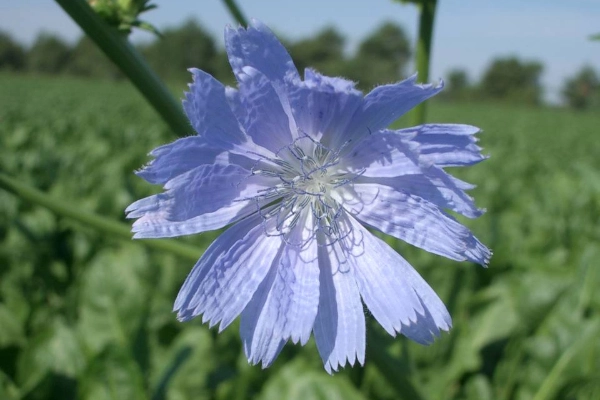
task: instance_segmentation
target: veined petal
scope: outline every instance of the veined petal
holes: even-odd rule
[[[298,77],[298,72],[288,52],[275,36],[269,28],[260,22],[253,19],[247,29],[241,27],[236,29],[229,27],[225,29],[225,45],[232,68],[234,73],[238,79],[244,74],[243,68],[249,66],[256,69],[266,76],[268,80],[275,82],[277,86],[283,87],[284,78],[287,76],[292,77]]]
[[[378,131],[387,127],[398,118],[417,105],[440,92],[443,88],[443,82],[436,86],[429,84],[416,84],[416,74],[400,83],[378,86],[365,96],[363,105],[359,111],[354,115],[351,125],[353,128],[342,141],[350,140],[354,142],[372,132]],[[339,140],[335,144],[339,146],[343,142]]]
[[[474,135],[480,131],[479,128],[469,125],[453,124],[428,124],[395,131],[395,133],[403,136],[407,136],[419,144],[418,150],[420,160],[434,164],[439,167],[466,166],[475,164],[484,160],[488,157],[481,155],[481,148],[476,145],[477,139]]]
[[[214,164],[218,156],[223,153],[223,149],[209,145],[205,138],[198,136],[192,136],[179,139],[169,144],[158,147],[149,154],[156,158],[135,173],[152,184],[163,184],[175,177],[204,164]]]
[[[352,232],[348,239],[353,241],[352,246],[352,252],[353,256],[349,258],[359,290],[363,300],[373,315],[389,334],[395,336],[396,332],[404,334],[411,339],[423,344],[429,344],[443,330],[449,330],[451,326],[451,318],[445,306],[436,294],[417,272],[396,252],[384,242],[374,236],[363,227],[357,221],[350,217]]]
[[[361,177],[355,182],[364,183],[373,183],[388,186],[398,191],[402,191],[424,199],[434,204],[441,209],[448,209],[470,218],[476,218],[482,215],[486,211],[476,206],[472,197],[463,191],[474,187],[451,176],[441,169],[435,166],[431,166],[424,169],[421,174],[414,174],[383,178],[374,176],[370,177]]]
[[[225,97],[225,87],[208,73],[197,69],[190,69],[193,75],[194,82],[189,85],[190,91],[185,94],[185,99],[183,102],[183,107],[192,125],[198,134],[202,136],[210,143],[228,150],[235,145],[241,144],[247,141],[245,134],[241,131],[240,127]]]
[[[259,71],[251,67],[243,67],[237,76],[240,82],[238,96],[234,96],[233,92],[228,92],[229,101],[234,103],[233,109],[237,111],[237,117],[249,136],[253,139],[253,142],[275,153],[292,142],[294,135],[297,130],[296,125],[288,105],[280,97],[269,79]]]
[[[317,311],[319,295],[319,270],[316,239],[310,237],[313,228],[305,224],[296,228],[289,242],[282,241],[281,249],[267,276],[242,314],[240,332],[246,354],[250,363],[255,364],[262,362],[263,367],[270,365],[279,352],[281,345],[290,339],[295,343],[306,344],[310,336]]]
[[[299,130],[302,134],[307,135],[316,140],[320,140],[323,145],[327,146],[331,143],[333,138],[344,134],[353,115],[362,103],[362,93],[354,88],[354,83],[344,79],[324,76],[310,69],[306,69],[304,82],[297,79],[293,81],[288,80],[288,88],[289,100],[293,114]]]
[[[486,266],[491,256],[491,252],[476,239],[468,229],[446,214],[433,204],[419,197],[392,189],[386,186],[375,184],[356,183],[352,186],[356,194],[352,196],[357,202],[347,201],[344,207],[348,212],[362,222],[385,233],[430,252],[460,261],[468,260]]]
[[[331,246],[321,245],[319,249],[320,283],[321,284],[318,310],[314,328],[315,341],[327,372],[331,373],[347,363],[353,366],[356,360],[362,365],[365,357],[365,320],[361,301],[354,274],[338,245]]]
[[[271,186],[270,178],[254,175],[244,168],[234,165],[202,165],[167,182],[165,186],[167,192],[155,195],[136,201],[126,209],[128,218],[140,218],[132,225],[137,238],[168,237],[196,233],[220,228],[256,211],[261,204],[252,199],[261,189]]]
[[[418,155],[415,151],[417,144],[406,140],[402,136],[389,133],[391,131],[381,131],[367,136],[356,145],[351,152],[347,153],[342,159],[342,163],[339,167],[348,169],[353,172],[359,173],[364,177],[374,177],[383,178],[394,177],[411,174],[422,174],[422,168],[419,164]]]
[[[211,327],[220,322],[221,330],[231,323],[244,309],[267,274],[272,262],[277,256],[281,242],[280,238],[265,235],[262,216],[255,214],[230,228],[212,243],[195,266],[183,285],[175,301],[174,310],[178,312],[178,319],[185,321],[203,313],[203,322],[208,322]]]

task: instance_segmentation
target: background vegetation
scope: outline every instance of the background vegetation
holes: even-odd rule
[[[377,84],[393,82],[413,71],[407,71],[414,52],[411,46],[411,40],[402,27],[392,22],[386,22],[361,41],[353,54],[348,54],[345,37],[333,27],[326,27],[309,37],[295,41],[285,41],[300,71],[309,65],[327,75],[343,76],[358,82],[360,89],[369,90]],[[124,76],[118,69],[95,45],[89,38],[83,36],[74,44],[67,43],[56,35],[42,32],[31,46],[26,47],[13,40],[9,34],[0,32],[0,69],[30,74],[61,75],[118,80],[125,80]],[[179,26],[163,29],[160,37],[151,42],[137,46],[152,68],[163,79],[171,83],[184,84],[189,80],[187,69],[192,66],[205,70],[227,84],[234,84],[234,78],[231,72],[224,49],[219,47],[212,36],[195,20],[188,20]],[[441,97],[452,100],[489,100],[534,105],[543,105],[544,89],[539,82],[544,69],[540,62],[533,60],[523,60],[508,54],[492,60],[478,82],[473,82],[462,68],[446,72],[448,86]],[[577,109],[600,109],[600,78],[595,68],[584,65],[563,83],[561,94],[564,105]]]
[[[598,78],[589,67],[565,83],[565,97],[575,110],[543,107],[539,82],[542,67],[534,62],[505,58],[493,61],[481,81],[473,84],[462,70],[449,74],[448,90],[431,104],[429,122],[465,122],[485,129],[480,141],[491,159],[456,175],[479,186],[471,193],[488,212],[482,219],[466,222],[495,253],[489,269],[449,261],[399,243],[397,248],[441,295],[454,318],[454,329],[429,347],[385,335],[375,323],[369,325],[365,368],[347,368],[331,378],[324,372],[313,340],[304,348],[288,345],[272,368],[249,367],[244,357],[235,324],[219,335],[196,320],[185,324],[177,323],[171,311],[173,300],[193,261],[142,247],[136,242],[109,237],[0,190],[0,399],[356,399],[600,399],[600,272],[597,266],[600,252],[600,142],[596,137],[600,119],[597,110]],[[124,208],[131,202],[156,190],[131,173],[147,160],[147,151],[174,138],[171,131],[87,38],[71,46],[50,35],[43,35],[27,50],[4,34],[0,39],[0,64],[6,71],[0,74],[0,170],[63,201],[121,221]],[[328,74],[343,74],[359,81],[363,88],[401,78],[412,52],[401,27],[388,23],[366,38],[352,55],[346,54],[343,37],[331,27],[289,46],[299,66],[311,65]],[[181,71],[193,64],[228,82],[232,79],[223,53],[197,23],[191,22],[163,32],[164,38],[142,47],[142,52],[178,94],[189,77]],[[184,240],[201,253],[216,235],[208,233]],[[197,48],[183,53],[174,51],[192,38]]]

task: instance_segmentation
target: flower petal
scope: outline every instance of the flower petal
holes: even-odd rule
[[[452,124],[428,124],[395,131],[398,135],[409,137],[414,141],[418,143],[419,159],[425,162],[434,164],[439,167],[466,166],[475,164],[484,160],[488,157],[481,155],[481,148],[476,145],[477,138],[473,135],[480,131],[479,128],[470,125]]]
[[[417,157],[416,148],[417,144],[406,140],[401,136],[390,133],[392,131],[382,131],[367,136],[358,143],[350,153],[346,154],[343,158],[341,168],[346,168],[353,172],[358,173],[364,177],[376,177],[380,178],[395,177],[410,174],[421,174],[422,170]]]
[[[174,311],[178,311],[178,319],[185,321],[203,313],[203,322],[208,322],[211,327],[220,322],[221,331],[234,320],[246,306],[267,274],[272,262],[276,257],[281,244],[281,238],[265,235],[262,216],[255,214],[228,229],[212,243],[194,267],[180,290],[174,305]]]
[[[383,232],[430,252],[460,261],[468,260],[486,266],[491,256],[491,252],[476,239],[468,229],[446,214],[433,204],[419,197],[376,184],[356,183],[353,187],[355,194],[347,193],[348,198],[354,198],[357,202],[346,201],[344,208],[362,222]]]
[[[295,343],[306,344],[310,336],[317,311],[319,295],[319,268],[317,256],[318,247],[315,238],[309,239],[310,229],[297,228],[295,236],[289,239],[294,243],[309,241],[301,247],[283,242],[281,250],[272,265],[269,273],[242,314],[240,332],[249,363],[256,364],[262,361],[263,368],[270,365],[278,353],[281,344],[290,339]]]
[[[204,164],[214,164],[219,154],[223,153],[223,149],[209,145],[205,139],[199,136],[191,136],[179,139],[169,144],[158,147],[149,154],[156,158],[135,173],[152,184],[163,184],[175,177]]]
[[[251,67],[244,67],[239,73],[240,86],[237,97],[233,91],[228,91],[228,97],[234,104],[233,108],[240,122],[248,134],[256,144],[270,150],[275,153],[292,142],[293,136],[297,129],[286,99],[282,101],[269,79],[259,71]]]
[[[193,68],[189,70],[193,75],[193,83],[189,85],[190,91],[185,94],[185,99],[183,102],[183,107],[192,125],[198,134],[203,137],[210,143],[228,150],[235,145],[241,144],[247,141],[246,135],[242,132],[238,123],[229,105],[225,96],[225,87],[218,81],[209,74],[198,69]]]
[[[140,218],[132,225],[136,238],[169,237],[197,233],[220,228],[256,211],[260,204],[250,197],[256,195],[258,191],[272,185],[271,179],[263,176],[252,175],[248,170],[236,165],[201,165],[168,181],[164,188],[168,191],[136,201],[126,209],[128,218]]]
[[[472,197],[463,191],[474,187],[451,176],[441,169],[435,166],[431,166],[427,168],[422,168],[423,174],[414,174],[383,178],[381,177],[360,177],[356,182],[365,183],[373,183],[388,186],[396,190],[405,192],[424,199],[436,205],[441,209],[448,209],[470,218],[475,218],[481,216],[486,210],[480,209],[476,206]]]
[[[320,280],[321,286],[320,290],[319,305],[314,327],[315,341],[327,372],[331,373],[347,363],[353,366],[356,360],[362,365],[365,357],[365,322],[362,304],[354,275],[337,244],[333,246],[320,245],[319,250]]]
[[[432,289],[416,271],[401,256],[385,243],[371,234],[355,220],[350,217],[352,232],[348,240],[353,240],[352,249],[353,257],[349,257],[349,261],[353,269],[356,282],[363,300],[373,315],[389,334],[395,336],[397,331],[420,343],[425,344],[431,343],[435,336],[439,335],[440,329],[448,331],[451,326],[451,318],[443,303]]]
[[[293,77],[298,77],[298,72],[288,52],[275,36],[269,28],[257,20],[251,20],[250,25],[247,29],[241,27],[236,29],[229,27],[225,29],[225,45],[234,74],[239,78],[244,75],[243,68],[247,66],[253,67],[265,75],[268,80],[275,82],[276,85],[283,87],[283,81],[286,76]]]
[[[387,127],[405,113],[424,101],[440,92],[443,88],[443,82],[436,86],[429,84],[416,84],[417,75],[413,76],[399,83],[378,86],[365,96],[363,105],[359,111],[354,115],[351,125],[353,129],[344,137],[339,138],[334,145],[338,146],[348,140],[351,140],[356,143],[359,139],[373,132],[378,131]]]
[[[353,115],[363,101],[362,93],[354,88],[354,83],[344,79],[324,76],[310,69],[306,69],[304,82],[297,79],[288,83],[289,102],[296,122],[301,133],[321,142],[325,146],[329,145],[333,137],[344,134]]]

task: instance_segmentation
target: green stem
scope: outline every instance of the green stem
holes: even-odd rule
[[[430,56],[431,52],[435,14],[436,10],[437,0],[423,0],[419,5],[420,10],[419,33],[416,49],[416,64],[418,75],[418,81],[427,83],[429,79]],[[426,112],[427,102],[423,102],[412,111],[412,121],[413,125],[419,125],[425,123],[426,119]]]
[[[183,113],[181,107],[158,77],[152,71],[138,52],[127,40],[124,36],[115,29],[104,22],[84,0],[55,0],[99,47],[122,71],[133,83],[160,115],[163,119],[178,136],[186,136],[191,130],[189,122]]]
[[[246,27],[248,26],[247,20],[244,16],[240,9],[237,5],[234,0],[223,0],[223,1],[231,14],[238,23],[243,26]]]
[[[132,236],[129,225],[124,223],[114,221],[98,215],[80,210],[60,200],[55,199],[44,193],[4,174],[0,172],[0,187],[18,196],[27,201],[44,207],[56,214],[64,217],[72,219],[97,230],[107,233],[112,236],[130,241]],[[149,248],[170,252],[176,255],[193,260],[197,260],[201,252],[198,248],[180,243],[170,240],[135,240]]]

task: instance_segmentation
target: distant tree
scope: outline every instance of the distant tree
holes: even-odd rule
[[[540,77],[543,70],[542,64],[535,62],[524,62],[514,57],[495,59],[485,72],[481,84],[481,94],[485,97],[496,99],[507,100],[530,104],[537,104],[541,103],[542,88],[540,82]]]
[[[359,82],[360,87],[367,90],[378,84],[395,82],[402,78],[406,65],[411,57],[410,43],[403,29],[399,26],[390,22],[384,24],[360,43],[359,48],[355,56],[351,61],[349,70],[347,72],[348,76]]]
[[[119,79],[123,77],[120,71],[101,50],[97,47],[93,41],[84,35],[73,48],[70,59],[65,68],[66,72],[77,76],[98,78]]]
[[[69,46],[57,36],[46,33],[41,33],[27,53],[27,66],[29,70],[42,73],[51,74],[56,74],[62,72],[65,68],[69,60],[71,51]]]
[[[444,90],[441,95],[445,98],[454,100],[459,99],[464,99],[471,96],[472,89],[466,71],[461,69],[455,69],[450,71],[447,75],[446,85]]]
[[[301,40],[290,45],[289,50],[299,71],[302,72],[307,67],[312,67],[324,74],[329,75],[340,75],[344,73],[344,52],[345,38],[333,27],[327,27],[319,32],[314,37]]]
[[[217,53],[213,38],[194,20],[189,20],[179,27],[164,30],[162,37],[148,45],[142,47],[142,51],[151,65],[164,80],[188,81],[190,76],[186,70],[193,67],[201,69],[211,74],[215,72],[214,59]]]
[[[450,91],[461,92],[469,86],[468,76],[465,70],[460,69],[456,69],[448,72],[447,90]]]
[[[25,65],[25,52],[21,45],[14,41],[12,37],[7,33],[0,31],[0,69],[15,70],[22,70]]]
[[[562,94],[564,99],[569,106],[576,109],[584,109],[588,108],[594,103],[598,101],[600,96],[600,79],[592,67],[588,66],[584,66],[575,76],[567,79],[563,87]]]

